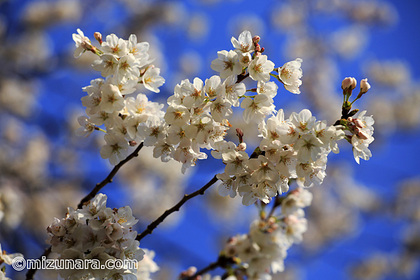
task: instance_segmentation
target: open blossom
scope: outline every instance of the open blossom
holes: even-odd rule
[[[233,46],[238,52],[247,53],[252,52],[255,48],[255,47],[252,40],[252,36],[250,32],[246,30],[240,34],[238,39],[237,39],[233,37],[231,38],[231,42]]]
[[[74,52],[74,57],[76,58],[80,57],[83,53],[85,51],[86,51],[85,45],[91,45],[91,42],[88,37],[84,36],[84,33],[79,29],[77,29],[77,33],[79,34],[73,34],[72,37],[75,42],[76,48]]]
[[[360,163],[360,158],[365,160],[369,160],[372,155],[371,151],[369,150],[369,146],[374,140],[373,134],[374,128],[373,129],[374,119],[370,116],[366,116],[366,110],[358,113],[353,117],[348,118],[348,124],[351,134],[352,132],[351,139],[351,143],[353,147],[353,151],[354,157],[357,163]]]
[[[102,92],[101,101],[100,105],[102,110],[108,113],[112,113],[118,111],[119,111],[124,108],[124,99],[119,90],[117,86],[111,84],[107,84],[102,87]]]
[[[269,60],[268,60],[266,55],[260,55],[255,58],[251,62],[248,67],[249,74],[252,79],[256,81],[261,81],[268,82],[270,79],[270,72],[272,72],[274,68],[274,63]]]
[[[101,157],[105,159],[109,157],[109,160],[112,165],[116,165],[122,160],[126,158],[128,154],[128,142],[122,136],[113,134],[107,134],[104,136],[106,143],[106,145],[102,147],[100,151]]]
[[[163,85],[165,83],[165,79],[164,78],[160,76],[160,68],[151,67],[146,70],[146,71],[142,77],[142,82],[145,87],[149,90],[153,92],[159,93],[160,92],[159,87]]]
[[[81,127],[79,127],[76,131],[76,135],[78,136],[82,136],[86,137],[90,135],[95,129],[95,125],[86,117],[84,116],[80,116],[78,119],[78,121]]]
[[[301,79],[302,77],[302,71],[301,67],[302,59],[298,58],[293,61],[288,62],[283,65],[283,66],[278,68],[279,78],[282,82],[284,85],[285,89],[295,94],[300,94],[300,90],[299,88],[302,83]]]
[[[227,51],[223,50],[217,52],[218,56],[218,58],[212,61],[211,66],[212,69],[218,72],[220,72],[220,76],[222,79],[226,78],[231,75],[237,75],[241,74],[242,70],[242,67],[238,60],[239,58],[238,54],[234,51]]]

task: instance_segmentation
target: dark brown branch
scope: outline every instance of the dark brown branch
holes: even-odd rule
[[[211,186],[218,180],[216,176],[216,174],[208,183],[198,190],[190,194],[185,194],[181,200],[174,206],[171,208],[167,210],[158,218],[150,224],[147,227],[142,233],[137,235],[136,240],[140,241],[142,239],[146,236],[152,233],[155,228],[161,223],[165,220],[164,219],[174,212],[179,211],[181,206],[186,202],[192,198],[199,195],[203,195],[207,189]]]
[[[219,267],[221,267],[221,263],[219,259],[218,261],[211,263],[206,267],[202,269],[201,270],[196,272],[194,275],[187,278],[183,278],[182,280],[193,280],[198,279],[197,277],[204,274],[205,273],[213,270]]]
[[[120,162],[116,165],[105,179],[101,182],[96,184],[95,188],[87,195],[84,197],[78,205],[77,208],[80,209],[84,206],[83,205],[93,198],[95,197],[95,196],[104,186],[113,181],[113,178],[122,166],[133,158],[138,156],[139,151],[141,150],[143,146],[143,142],[139,144],[139,145],[129,156]]]
[[[85,203],[92,199],[105,185],[112,182],[113,178],[117,173],[122,166],[129,161],[135,157],[137,157],[139,152],[142,148],[144,144],[143,145],[143,142],[139,144],[139,145],[133,152],[115,166],[108,175],[102,182],[96,184],[95,188],[87,195],[82,199],[77,208],[81,209]],[[26,276],[26,280],[32,280],[37,270],[38,269],[31,269],[27,272]],[[43,256],[48,257],[48,256],[51,252],[51,245],[50,247],[46,249],[39,259],[41,259]]]
[[[230,267],[235,264],[237,264],[237,259],[236,259],[232,257],[228,257],[223,255],[220,255],[217,261],[209,264],[208,266],[196,272],[194,275],[187,277],[182,278],[182,280],[192,280],[201,279],[197,277],[204,274],[219,267],[225,269]]]
[[[26,280],[33,280],[33,278],[37,270],[36,268],[31,268],[31,270],[30,268],[26,274]],[[51,252],[51,246],[48,248],[47,248],[39,258],[40,261],[43,257],[48,257],[48,256]]]

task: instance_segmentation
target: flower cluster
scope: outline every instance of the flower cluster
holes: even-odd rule
[[[102,148],[100,153],[103,158],[108,158],[111,164],[116,165],[128,155],[129,141],[136,142],[142,140],[136,131],[140,123],[159,121],[163,118],[162,105],[148,100],[147,95],[137,92],[141,89],[159,93],[159,88],[165,81],[160,75],[160,69],[151,64],[148,52],[150,45],[146,42],[138,42],[136,35],[131,34],[128,40],[124,40],[113,34],[107,36],[104,42],[100,33],[95,33],[95,37],[99,43],[100,47],[94,47],[79,28],[77,34],[73,34],[73,38],[76,44],[75,58],[79,56],[86,51],[90,51],[98,55],[92,66],[95,70],[100,71],[103,78],[93,79],[90,85],[83,88],[87,95],[82,98],[82,103],[86,108],[87,117],[81,116],[78,120],[81,126],[76,133],[87,137],[94,130],[102,130],[99,126],[104,125],[106,129],[105,140],[106,144]]]
[[[302,234],[307,230],[307,222],[302,208],[309,206],[312,200],[312,194],[308,191],[302,188],[297,188],[286,196],[281,203],[281,214],[278,216],[271,216],[266,219],[256,220],[252,223],[248,234],[238,235],[231,238],[226,245],[222,253],[228,257],[236,259],[239,267],[244,268],[244,272],[248,279],[264,279],[268,280],[272,279],[270,274],[275,274],[284,270],[284,260],[286,257],[288,248],[294,244],[302,242]]]
[[[288,191],[290,179],[298,179],[306,187],[321,184],[326,174],[325,172],[328,154],[332,151],[338,154],[338,146],[336,142],[344,137],[344,133],[338,126],[328,126],[325,121],[317,121],[309,110],[305,109],[298,113],[293,112],[288,119],[285,119],[283,111],[279,110],[277,114],[260,123],[259,128],[262,139],[259,146],[259,156],[251,159],[245,152],[241,151],[240,144],[237,148],[234,143],[230,142],[218,149],[218,154],[214,153],[215,157],[220,156],[226,165],[224,173],[217,175],[223,182],[219,187],[219,192],[223,195],[229,195],[233,197],[238,194],[243,197],[243,204],[250,205],[258,199],[268,204],[272,197]]]
[[[260,39],[258,36],[252,37],[250,31],[245,31],[237,38],[232,38],[232,44],[235,49],[227,51],[223,50],[218,52],[218,58],[211,63],[211,68],[220,73],[203,81],[199,78],[195,78],[192,82],[186,79],[175,87],[174,94],[167,99],[168,106],[164,118],[164,123],[156,123],[146,122],[138,127],[139,134],[143,135],[146,146],[154,144],[154,157],[161,157],[163,161],[174,159],[183,164],[182,171],[196,164],[197,159],[204,159],[208,156],[200,149],[219,150],[221,146],[230,145],[224,140],[228,130],[231,126],[228,119],[233,115],[233,107],[243,107],[243,120],[247,123],[253,122],[259,123],[275,112],[275,108],[273,99],[277,93],[277,84],[269,81],[271,73],[274,69],[274,63],[268,60],[267,56],[262,54],[263,50],[258,43]],[[291,88],[296,92],[300,83],[301,69],[296,68],[300,60],[290,66],[286,65],[277,70],[284,73],[284,84]],[[256,88],[248,90],[242,80],[248,76],[258,84]],[[247,91],[257,92],[255,95],[246,95]]]
[[[81,209],[76,210],[69,208],[66,218],[60,219],[55,218],[54,222],[47,228],[49,235],[49,244],[51,244],[51,251],[59,255],[58,259],[95,259],[100,261],[101,265],[112,259],[126,260],[127,259],[140,261],[143,257],[144,253],[139,247],[139,242],[135,239],[137,235],[136,231],[132,230],[132,226],[136,224],[137,220],[132,215],[131,208],[127,206],[117,209],[106,208],[106,203],[107,197],[103,194],[98,194]],[[133,277],[136,273],[135,269],[87,269],[77,270],[60,270],[61,277],[68,279],[126,279],[126,277]]]

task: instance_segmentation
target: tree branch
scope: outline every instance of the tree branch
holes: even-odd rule
[[[161,223],[165,220],[164,219],[174,212],[179,211],[180,207],[186,202],[192,198],[199,195],[203,195],[207,189],[211,186],[218,180],[216,176],[216,174],[208,183],[198,190],[190,194],[185,194],[181,200],[174,206],[171,208],[167,210],[158,218],[150,224],[147,227],[142,233],[137,235],[136,240],[140,241],[142,239],[146,236],[152,233],[155,228]]]
[[[79,209],[81,209],[85,203],[92,199],[104,186],[113,181],[113,178],[117,173],[122,166],[129,161],[135,157],[137,157],[139,152],[142,148],[144,144],[143,142],[139,144],[139,145],[133,152],[115,166],[108,175],[102,182],[96,184],[95,188],[87,195],[81,200],[77,207]],[[29,270],[28,271],[26,275],[26,280],[32,280],[37,270],[38,269],[34,268]],[[46,249],[42,255],[38,258],[41,259],[43,256],[47,257],[51,252],[51,245],[50,247]]]
[[[93,198],[104,186],[113,181],[113,178],[122,166],[133,158],[138,156],[139,151],[141,150],[143,146],[143,142],[139,144],[139,145],[129,156],[120,162],[116,165],[105,179],[101,182],[96,184],[95,188],[87,195],[84,197],[78,205],[77,208],[80,209],[84,206],[83,205]]]
[[[33,280],[33,278],[37,270],[37,268],[31,268],[26,274],[26,280]],[[48,257],[48,256],[51,252],[51,245],[50,247],[46,249],[43,253],[38,259],[41,260],[43,256],[44,257]]]

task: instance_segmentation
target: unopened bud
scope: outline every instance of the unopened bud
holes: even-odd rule
[[[258,44],[260,40],[260,37],[257,35],[252,38],[254,44]]]
[[[360,83],[360,94],[363,94],[367,92],[371,87],[369,83],[368,82],[367,78],[363,79],[362,79]]]
[[[261,52],[261,46],[258,44],[256,44],[255,49],[256,52]]]
[[[342,89],[345,90],[352,90],[356,88],[357,84],[357,82],[355,78],[351,77],[346,77],[342,82]]]
[[[98,44],[102,44],[103,40],[102,42],[102,34],[99,32],[95,32],[94,34],[94,38],[100,43]]]
[[[246,143],[243,142],[239,144],[236,149],[238,151],[245,151],[247,146],[246,147]]]

